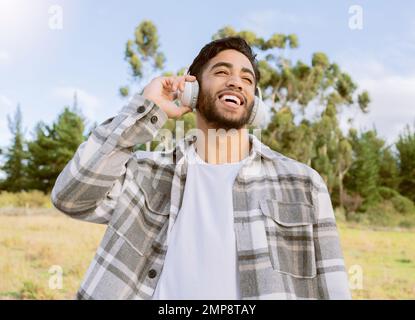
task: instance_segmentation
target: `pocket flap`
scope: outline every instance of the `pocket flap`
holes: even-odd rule
[[[288,226],[300,226],[307,225],[315,223],[314,208],[313,206],[307,203],[299,202],[282,202],[277,200],[271,199],[260,200],[260,207],[263,214],[271,218],[281,225]]]
[[[145,198],[145,202],[149,210],[157,214],[164,215],[169,215],[170,211],[170,196],[164,193],[159,191],[153,187],[150,181],[142,181],[145,183],[139,184],[139,188],[141,189],[143,193]]]

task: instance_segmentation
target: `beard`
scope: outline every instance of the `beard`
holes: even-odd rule
[[[241,115],[236,115],[228,114],[224,111],[217,105],[215,96],[208,93],[206,93],[201,90],[198,99],[198,103],[197,108],[200,113],[206,120],[211,126],[217,129],[223,129],[227,130],[234,129],[239,129],[247,124],[251,115],[254,104],[254,102],[248,107],[245,103],[242,107],[243,109]]]

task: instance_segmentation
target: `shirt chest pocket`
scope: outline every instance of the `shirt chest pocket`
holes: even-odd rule
[[[313,206],[307,203],[295,202],[282,202],[272,199],[260,200],[260,209],[264,216],[265,229],[270,255],[271,262],[274,270],[299,278],[312,278],[316,276],[316,264],[315,249],[313,239],[313,231],[314,213]]]
[[[159,244],[163,243],[165,231],[168,223],[170,207],[170,198],[167,194],[160,192],[157,188],[153,187],[150,181],[146,181],[140,185],[127,186],[123,191],[122,198],[120,207],[116,215],[112,221],[111,225],[118,235],[125,239],[130,246],[142,256],[150,255],[151,249],[156,240]],[[157,249],[160,246],[156,245]]]

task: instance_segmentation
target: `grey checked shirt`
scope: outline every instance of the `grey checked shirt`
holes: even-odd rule
[[[106,231],[76,295],[76,299],[151,299],[160,276],[168,247],[168,237],[180,210],[186,181],[187,161],[186,152],[194,140],[191,136],[180,140],[171,151],[148,152],[144,151],[132,152],[133,146],[151,141],[167,120],[167,115],[160,107],[136,94],[118,115],[105,121],[94,130],[87,141],[80,145],[75,155],[60,174],[52,191],[52,203],[61,211],[72,218],[107,225]],[[350,291],[330,196],[322,177],[312,168],[272,150],[263,144],[253,135],[249,135],[252,146],[248,159],[238,173],[233,188],[234,224],[242,299],[350,299]]]

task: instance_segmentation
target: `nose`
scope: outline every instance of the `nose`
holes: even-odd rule
[[[231,88],[238,89],[236,90],[242,91],[243,87],[242,86],[241,80],[238,77],[232,76],[227,80],[226,86]]]

